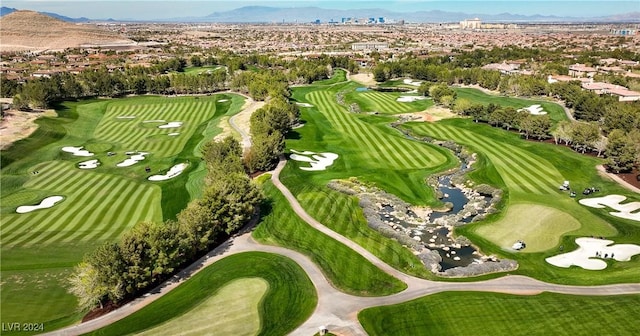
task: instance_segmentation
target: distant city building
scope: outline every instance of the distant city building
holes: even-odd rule
[[[317,19],[312,23],[316,24],[320,24],[321,22],[321,20],[319,19]]]
[[[610,33],[614,35],[625,36],[632,36],[636,35],[637,31],[636,29],[611,29]]]
[[[482,22],[481,21],[479,18],[475,18],[473,19],[469,19],[461,21],[460,22],[460,28],[465,29],[480,29],[481,27]]]
[[[384,50],[388,48],[388,43],[386,42],[359,42],[351,44],[352,50],[378,50],[376,51]]]
[[[385,18],[383,17],[379,17],[378,19],[378,23],[385,23]]]

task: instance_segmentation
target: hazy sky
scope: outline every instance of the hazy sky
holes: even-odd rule
[[[536,14],[565,16],[586,17],[601,16],[631,12],[640,12],[640,0],[632,1],[623,1],[603,0],[599,1],[585,0],[552,1],[524,0],[496,1],[468,0],[431,1],[417,0],[398,0],[394,1],[372,0],[348,0],[344,1],[324,0],[273,1],[187,0],[160,1],[152,0],[125,1],[117,0],[88,1],[84,0],[47,0],[43,1],[21,0],[7,0],[1,2],[2,6],[52,12],[72,17],[86,17],[94,19],[159,19],[181,17],[200,17],[219,11],[225,11],[240,7],[254,5],[280,7],[296,7],[313,6],[336,9],[380,8],[398,12],[409,12],[421,10],[438,10],[462,12],[470,14],[493,14],[506,13],[530,15]]]

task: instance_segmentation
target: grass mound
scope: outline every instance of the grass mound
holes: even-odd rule
[[[219,290],[217,294],[208,298],[196,307],[182,315],[153,328],[139,334],[148,336],[161,334],[178,335],[199,335],[212,331],[224,335],[256,335],[260,328],[259,304],[269,287],[267,282],[260,278],[242,278],[225,285]],[[212,320],[212,316],[217,317]]]
[[[228,306],[213,307],[213,300],[226,300],[239,295],[239,291],[229,292],[228,286],[236,286],[235,281],[255,281],[259,279],[267,283],[268,287],[258,306],[260,321],[258,335],[284,335],[290,332],[310,316],[317,303],[317,296],[313,285],[302,269],[288,258],[274,254],[258,252],[248,252],[229,256],[204,269],[190,279],[162,297],[135,313],[106,327],[89,334],[90,335],[121,335],[153,330],[168,321],[182,325],[189,329],[205,324],[216,324],[222,328],[244,328],[243,323],[236,320],[232,313],[228,320],[222,315],[205,314],[208,318],[198,321],[197,325],[185,325],[192,318],[187,315],[204,313],[203,309],[212,308],[207,311],[232,309]],[[218,333],[216,329],[207,331],[211,333]],[[161,329],[163,334],[168,334],[165,329]],[[232,305],[243,304],[235,301]],[[250,298],[251,302],[255,303],[255,298]]]

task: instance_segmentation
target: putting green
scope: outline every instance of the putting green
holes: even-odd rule
[[[498,221],[485,225],[479,226],[475,232],[499,246],[503,248],[511,248],[512,244],[519,240],[523,240],[526,244],[526,248],[521,252],[539,252],[547,250],[556,246],[559,242],[560,237],[567,233],[580,228],[581,226],[580,222],[570,215],[566,213],[554,208],[536,204],[514,204],[508,208],[504,217]]]
[[[208,334],[231,335],[256,335],[260,328],[259,304],[270,285],[263,279],[257,278],[244,278],[233,281],[221,288],[216,295],[209,298],[198,306],[182,315],[154,328],[139,334],[140,335],[201,335]]]

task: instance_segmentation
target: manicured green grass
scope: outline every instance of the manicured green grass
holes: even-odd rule
[[[267,214],[253,233],[253,237],[263,243],[278,245],[296,250],[308,256],[320,267],[327,278],[335,287],[347,293],[364,296],[380,296],[396,293],[406,288],[405,284],[380,270],[356,252],[339,242],[314,229],[302,220],[295,214],[282,194],[277,190],[270,180],[263,185],[263,189],[269,200],[270,209],[264,209]]]
[[[515,243],[514,237],[526,242],[526,248],[520,252],[527,253],[540,252],[548,250],[558,245],[562,236],[581,227],[580,222],[570,215],[558,209],[537,204],[523,203],[525,204],[512,204],[506,209],[506,213],[501,219],[490,225],[484,225],[477,228],[476,232],[501,247],[505,249],[511,248],[512,244]]]
[[[347,95],[348,100],[356,102],[360,107],[362,111],[369,112],[376,112],[382,114],[396,114],[422,111],[433,105],[432,99],[425,99],[413,102],[398,102],[397,99],[402,96],[413,96],[413,94],[399,93],[388,93],[369,90],[370,91],[358,92],[352,92]]]
[[[546,281],[566,283],[589,284],[636,281],[640,273],[638,266],[640,258],[636,257],[629,262],[611,262],[608,268],[594,277],[593,272],[577,268],[563,269],[547,264],[543,258],[558,254],[558,246],[563,245],[566,252],[576,247],[574,238],[584,236],[603,236],[613,239],[616,243],[637,242],[640,237],[640,224],[629,220],[621,220],[607,215],[605,211],[595,211],[579,204],[576,200],[584,197],[580,194],[576,199],[569,198],[568,193],[557,190],[564,180],[569,180],[573,188],[578,191],[585,187],[598,186],[601,190],[596,196],[614,193],[626,195],[636,201],[637,196],[624,190],[616,184],[599,178],[594,167],[600,160],[581,155],[559,146],[521,140],[518,135],[481,124],[476,124],[466,118],[432,123],[410,123],[405,126],[416,134],[455,141],[479,153],[479,161],[474,172],[468,175],[478,183],[487,183],[505,189],[505,199],[499,207],[505,211],[491,216],[483,222],[458,228],[456,232],[470,238],[481,247],[483,251],[517,259],[520,265],[519,269],[511,273],[526,274]],[[504,248],[521,239],[533,244],[530,253],[513,253]],[[546,209],[551,211],[536,211],[532,209]],[[522,212],[518,209],[532,207]]]
[[[211,296],[196,307],[182,315],[144,332],[138,335],[156,335],[160,334],[173,335],[199,335],[213,331],[222,335],[256,335],[260,329],[260,318],[259,305],[269,287],[268,283],[260,278],[243,278],[235,280],[221,288],[216,295]]]
[[[122,99],[67,102],[57,107],[58,118],[39,118],[40,128],[30,137],[15,144],[8,150],[2,152],[1,199],[2,270],[3,282],[1,290],[3,320],[20,321],[28,319],[59,326],[73,322],[76,305],[75,298],[66,290],[66,281],[46,281],[50,274],[68,274],[73,266],[87,253],[103,242],[116,240],[123,232],[140,221],[160,221],[173,218],[193,197],[187,188],[196,189],[204,177],[199,171],[200,155],[197,149],[216,134],[214,122],[224,115],[236,113],[243,100],[240,96],[224,94],[196,99],[192,97],[170,98],[145,96]],[[188,169],[176,178],[163,182],[151,182],[146,179],[150,175],[160,173],[181,162],[189,163]],[[51,208],[20,214],[14,212],[18,206],[37,204],[43,199],[55,195],[64,196],[63,200]],[[117,167],[116,164],[129,157],[123,152],[136,150],[150,152],[145,160],[129,167]],[[165,119],[185,122],[179,129],[158,129],[159,123],[141,123],[149,119]],[[91,157],[77,157],[60,150],[66,146],[82,146],[96,154]],[[85,170],[78,168],[77,163],[97,158],[102,163],[97,169]],[[117,119],[123,115],[137,116],[133,119]],[[172,132],[181,132],[177,137],[167,136]],[[230,99],[225,103],[216,102],[221,98]],[[151,169],[151,173],[145,173],[145,165]],[[107,151],[113,151],[117,155],[109,156]],[[34,300],[23,300],[28,296]]]
[[[335,99],[335,92],[353,90],[357,85],[350,83],[329,88],[303,87],[294,89],[294,100],[311,103],[315,107],[302,109],[302,119],[306,121],[305,126],[290,133],[286,142],[289,149],[336,153],[340,157],[325,171],[304,171],[299,168],[306,164],[290,160],[281,174],[281,179],[298,199],[307,212],[323,224],[356,242],[396,268],[417,276],[429,277],[429,273],[421,266],[421,262],[407,249],[395,241],[382,236],[377,232],[369,228],[355,197],[351,197],[328,189],[326,185],[331,179],[344,179],[355,177],[364,182],[371,183],[414,204],[438,204],[431,189],[427,186],[424,180],[427,175],[453,166],[456,162],[452,155],[441,148],[408,139],[388,125],[393,118],[348,113]]]
[[[259,335],[286,335],[308,318],[317,304],[317,297],[313,284],[301,268],[288,258],[278,255],[260,252],[248,252],[229,256],[204,269],[190,279],[159,299],[133,314],[104,328],[97,330],[89,335],[126,335],[150,330],[172,320],[181,323],[179,318],[189,318],[187,314],[196,313],[223,291],[225,287],[241,279],[261,279],[268,284],[268,289],[259,303],[260,328]],[[196,328],[200,325],[212,323],[208,320],[218,320],[224,324],[245,323],[235,320],[235,316],[229,316],[230,320],[224,319],[225,315],[210,315],[197,325],[189,325],[188,329]],[[208,330],[209,333],[216,333],[216,330]],[[168,334],[163,329],[162,334]],[[228,307],[217,307],[223,309]]]
[[[555,103],[543,100],[534,100],[511,97],[490,95],[477,89],[469,88],[453,88],[457,93],[457,98],[466,99],[475,104],[480,104],[487,105],[491,103],[506,107],[513,107],[517,109],[529,107],[530,106],[536,104],[540,105],[548,114],[553,121],[569,120],[568,119],[562,107]]]
[[[191,75],[198,75],[204,73],[216,71],[224,71],[224,67],[215,65],[217,66],[210,66],[192,67],[188,67],[184,69],[184,73]]]
[[[347,80],[346,77],[346,71],[342,69],[334,69],[333,72],[334,72],[332,77],[328,79],[316,81],[312,83],[315,85],[331,85],[344,82]]]
[[[544,293],[533,296],[522,296],[492,293],[472,292],[448,292],[428,296],[401,304],[364,309],[358,316],[360,321],[369,335],[501,335],[509,336],[514,335],[636,335],[638,330],[637,317],[640,312],[640,295],[610,296],[578,296],[550,293]]]
[[[351,114],[342,106],[337,103],[333,94],[327,90],[317,90],[307,94],[306,99],[317,108],[320,113],[329,120],[333,129],[351,141],[351,149],[358,152],[361,160],[370,168],[378,167],[402,169],[432,168],[446,163],[448,158],[432,146],[408,140],[399,134],[390,134],[368,123],[355,115]],[[343,154],[345,160],[352,160],[349,154]]]

